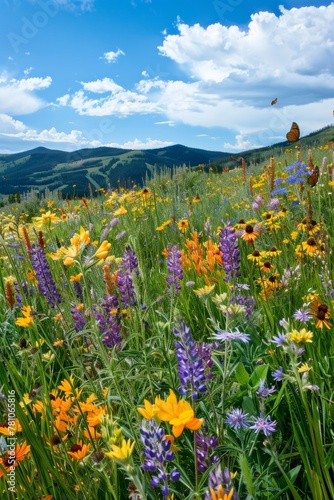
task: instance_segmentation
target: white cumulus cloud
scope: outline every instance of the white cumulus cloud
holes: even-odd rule
[[[35,91],[43,90],[47,88],[51,85],[52,81],[51,77],[39,78],[30,78],[18,80],[13,78],[9,79],[8,75],[2,74],[0,77],[0,113],[25,114],[34,112],[46,105],[44,101],[35,95]]]
[[[116,52],[112,51],[106,52],[104,53],[103,58],[104,59],[109,63],[113,63],[116,62],[120,55],[125,55],[125,54],[122,50],[118,49]]]

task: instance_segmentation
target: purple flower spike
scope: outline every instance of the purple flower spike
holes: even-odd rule
[[[197,346],[191,335],[190,328],[183,323],[182,322],[179,329],[175,328],[173,333],[180,339],[174,342],[176,349],[176,355],[178,363],[178,370],[181,386],[179,389],[180,394],[185,395],[189,390],[193,399],[197,399],[200,393],[206,392],[204,365],[202,359],[199,355],[199,351]]]
[[[181,265],[181,254],[178,249],[177,245],[168,244],[167,249],[167,266],[169,275],[166,279],[168,286],[167,293],[171,293],[172,289],[176,292],[181,289],[180,282],[183,278],[183,275]]]
[[[169,463],[174,460],[175,457],[174,452],[170,451],[171,445],[171,441],[165,438],[165,429],[161,428],[153,419],[148,421],[143,421],[140,431],[141,440],[144,446],[144,454],[146,458],[142,466],[143,470],[154,473],[150,481],[150,485],[155,488],[160,488],[164,499],[167,497],[169,491],[168,480],[176,481],[180,478],[180,474],[175,468],[168,474]]]
[[[235,277],[240,276],[240,253],[237,241],[237,237],[234,229],[231,222],[228,222],[226,226],[221,228],[219,236],[220,238],[220,243],[219,247],[222,255],[223,265],[226,274],[225,279],[226,282],[233,280]]]
[[[32,244],[30,255],[32,266],[35,272],[38,283],[38,287],[40,291],[46,299],[50,307],[53,308],[57,305],[61,303],[61,298],[58,292],[50,270],[49,264],[46,258],[44,248],[40,247],[38,249]]]

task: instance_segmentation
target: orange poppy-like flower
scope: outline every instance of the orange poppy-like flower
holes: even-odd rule
[[[9,451],[0,458],[0,477],[4,476],[4,471],[9,472],[12,467],[17,467],[19,461],[24,461],[25,455],[29,453],[30,449],[30,445],[25,442],[21,445],[17,444],[14,452],[10,448],[12,447],[8,439]]]
[[[159,398],[155,400],[158,409],[157,414],[158,418],[163,421],[168,421],[172,426],[172,431],[175,437],[179,437],[185,428],[192,430],[197,430],[201,427],[203,420],[195,418],[194,411],[189,403],[183,399],[178,401],[174,392],[170,389],[170,394],[165,402]]]

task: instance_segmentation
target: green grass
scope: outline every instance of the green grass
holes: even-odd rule
[[[334,497],[333,394],[334,357],[333,330],[333,190],[331,173],[334,145],[323,143],[312,148],[313,163],[320,166],[321,174],[315,188],[307,185],[308,168],[301,183],[285,182],[298,167],[283,170],[294,163],[299,153],[302,163],[309,165],[309,150],[285,149],[271,161],[275,174],[269,172],[270,157],[259,165],[251,164],[225,173],[180,167],[162,169],[147,181],[146,190],[135,186],[131,189],[100,190],[97,197],[81,200],[73,190],[73,200],[62,200],[47,191],[43,199],[33,196],[18,204],[5,205],[1,210],[0,291],[0,350],[1,464],[0,491],[3,498],[34,499],[101,499],[126,500],[132,491],[135,499],[210,499],[209,486],[218,494],[216,477],[227,493],[232,487],[241,499],[304,499],[329,500]],[[10,428],[16,443],[15,493],[9,490]],[[286,194],[270,196],[271,175],[282,179]],[[148,463],[143,450],[150,444],[166,459]],[[193,379],[183,381],[179,364],[182,356],[187,367],[195,365]],[[161,445],[163,435],[171,436],[173,453],[166,454],[167,440]],[[96,253],[104,240],[112,245],[102,257]],[[303,322],[294,314],[301,309],[309,313]],[[237,411],[242,411],[239,427],[232,424]],[[205,386],[195,396],[198,377]],[[199,451],[203,442],[209,443],[203,456]],[[217,472],[218,462],[222,470],[226,469],[223,479]],[[175,393],[178,403],[172,403],[170,390]],[[16,422],[10,400],[14,397]],[[252,241],[250,225],[256,232]],[[137,411],[145,406],[147,413]]]

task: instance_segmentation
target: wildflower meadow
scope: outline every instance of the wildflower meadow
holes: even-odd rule
[[[161,170],[141,186],[100,189],[88,198],[63,199],[54,192],[1,207],[0,268],[0,356],[0,498],[30,500],[171,499],[208,500],[262,499],[329,500],[334,499],[334,381],[334,257],[334,142],[308,148],[294,146],[258,165],[241,164],[231,171],[183,167]]]

